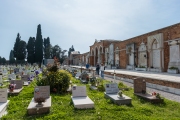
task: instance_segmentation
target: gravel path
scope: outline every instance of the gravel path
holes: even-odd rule
[[[154,92],[159,93],[160,93],[161,96],[165,98],[173,101],[180,102],[180,96],[178,95],[166,92],[151,88],[146,87],[147,92],[150,93]],[[122,82],[129,87],[132,87],[133,89],[133,84],[131,83],[120,80],[115,80],[116,84],[117,83]],[[109,77],[105,77],[106,80],[112,81],[115,79],[113,79]]]

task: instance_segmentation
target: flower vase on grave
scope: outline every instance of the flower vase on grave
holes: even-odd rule
[[[122,91],[120,89],[118,93],[118,98],[123,98]]]
[[[45,102],[45,98],[41,97],[40,98],[36,98],[35,101],[36,103],[37,101],[36,107],[42,107],[43,106],[42,102]]]

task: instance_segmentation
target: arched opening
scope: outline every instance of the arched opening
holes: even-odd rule
[[[160,68],[160,50],[158,49],[159,47],[159,43],[155,38],[152,44],[152,66],[150,67],[155,68]]]

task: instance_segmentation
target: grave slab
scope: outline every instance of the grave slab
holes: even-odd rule
[[[94,108],[94,103],[88,96],[82,97],[75,97],[71,96],[73,103],[75,108],[80,109],[93,108]]]
[[[17,95],[21,92],[23,88],[19,88],[21,89],[14,89],[13,92],[10,92],[8,88],[8,94],[11,95]]]
[[[143,98],[152,103],[162,103],[163,101],[163,99],[157,98],[156,97],[151,95],[152,94],[144,93],[146,94],[138,93],[133,93],[136,95]]]
[[[51,104],[51,95],[50,97],[46,99],[46,101],[42,103],[44,105],[41,107],[36,107],[37,104],[39,104],[35,102],[33,97],[27,109],[28,113],[28,115],[35,115],[42,114],[50,112]]]
[[[7,109],[8,104],[10,100],[7,100],[7,102],[0,102],[0,118],[4,115],[8,114],[7,113],[6,109]]]
[[[117,94],[109,94],[105,92],[104,93],[105,98],[107,98],[113,101],[115,104],[120,105],[131,104],[131,98],[123,94],[121,95],[124,97],[120,98]]]

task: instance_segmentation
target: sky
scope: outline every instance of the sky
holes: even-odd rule
[[[73,45],[76,51],[80,51],[82,53],[89,52],[90,48],[89,46],[94,45],[95,39],[100,40],[109,39],[120,40],[124,40],[159,29],[165,27],[175,24],[180,22],[180,0],[0,0],[0,56],[9,59],[9,55],[14,46],[15,40],[17,36],[17,33],[20,33],[21,39],[28,43],[29,37],[36,37],[37,29],[38,24],[41,24],[42,35],[44,39],[45,38],[50,37],[50,41],[53,46],[57,44],[64,50],[68,50]]]

